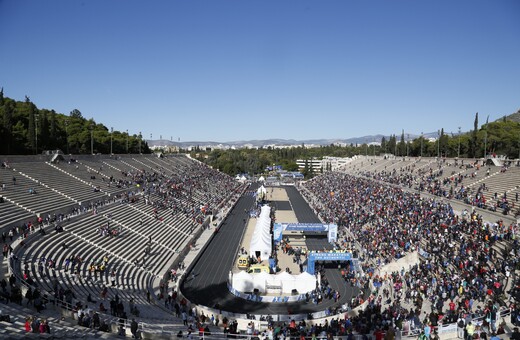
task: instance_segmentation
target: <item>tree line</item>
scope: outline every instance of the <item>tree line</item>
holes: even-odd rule
[[[66,154],[112,153],[116,154],[131,153],[151,153],[149,146],[142,136],[110,129],[92,119],[86,119],[79,110],[75,109],[67,115],[55,112],[54,110],[40,109],[26,96],[24,101],[17,101],[4,96],[3,87],[0,91],[0,154],[9,155],[17,155],[40,154],[47,150],[55,150],[59,149]]]

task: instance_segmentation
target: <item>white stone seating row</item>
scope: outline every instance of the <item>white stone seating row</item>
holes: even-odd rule
[[[117,254],[127,262],[131,263],[137,258],[141,258],[144,253],[145,246],[150,235],[153,239],[157,239],[157,230],[161,230],[161,240],[157,241],[152,247],[152,254],[147,256],[147,263],[150,273],[157,273],[164,272],[167,268],[169,260],[177,254],[178,250],[160,241],[169,240],[162,232],[164,232],[164,227],[154,229],[154,226],[146,226],[148,230],[139,230],[138,217],[127,223],[127,221],[121,222],[116,219],[114,215],[117,211],[118,205],[103,212],[107,214],[113,213],[111,226],[119,225],[123,226],[123,235],[113,238],[106,236],[101,236],[96,232],[96,228],[105,224],[107,220],[104,216],[98,215],[82,221],[82,223],[72,223],[66,228],[81,237],[92,242],[98,247],[112,254]],[[172,236],[169,238],[174,245],[185,244],[189,235],[179,233],[175,230],[171,230]],[[126,250],[133,250],[132,255]]]
[[[58,237],[45,239],[53,242],[38,242],[45,245],[37,245],[28,252],[24,260],[31,262],[31,275],[45,291],[52,292],[52,285],[51,281],[54,275],[61,286],[72,288],[77,298],[85,303],[89,293],[96,301],[104,284],[109,288],[109,298],[117,292],[119,296],[127,301],[133,299],[141,312],[151,309],[149,315],[156,315],[155,306],[149,304],[144,297],[144,293],[155,277],[149,273],[127,262],[110,258],[105,274],[98,274],[96,279],[87,270],[92,260],[97,261],[103,258],[105,253],[69,233],[61,233]],[[70,271],[66,272],[63,268],[65,259],[74,254],[85,254],[82,264],[76,267],[80,270],[82,279],[73,280]],[[45,267],[45,276],[41,277],[36,267],[41,256],[48,258],[49,254],[59,254],[56,258],[58,269],[52,270]],[[111,287],[109,274],[112,269],[117,271],[116,287]],[[64,241],[69,245],[69,249],[65,250],[60,247]],[[108,299],[104,305],[108,308]]]
[[[198,206],[198,204],[185,198],[183,198],[174,200],[177,204],[189,210],[187,213],[181,212],[174,212],[172,216],[172,210],[159,210],[159,214],[165,222],[176,224],[176,223],[185,224],[191,224],[191,228],[194,228],[199,225],[195,222],[196,215],[195,217],[191,210],[194,206]],[[153,216],[154,207],[150,205],[146,205],[140,202],[135,206],[139,206],[145,212],[151,216]],[[153,195],[152,198],[158,200],[159,198]]]
[[[144,157],[140,160],[143,162],[146,162],[162,169],[168,174],[169,173],[170,175],[174,173],[174,167],[171,165],[165,162],[161,159],[156,157],[157,158],[152,159],[151,157]]]
[[[123,172],[122,171],[121,169],[116,166],[118,166],[122,165],[120,164],[122,163],[118,163],[117,160],[108,159],[104,159],[102,163],[107,166],[113,169],[119,173]]]
[[[187,164],[183,162],[183,159],[188,157],[180,156],[175,156],[171,157],[165,158],[160,158],[154,159],[154,161],[164,165],[165,168],[169,169],[173,172],[177,172],[183,169],[186,169],[187,165]]]
[[[517,191],[520,187],[520,168],[514,167],[510,167],[506,172],[502,172],[498,171],[494,176],[488,176],[483,179],[481,183],[485,183],[487,189],[484,194],[489,202],[496,202],[496,201],[500,202],[504,194],[506,192],[508,201],[514,200],[514,194],[516,189]],[[494,199],[494,195],[495,191],[497,194],[497,200]]]
[[[54,165],[54,166],[88,184],[94,187],[99,187],[102,192],[109,195],[113,194],[117,194],[126,191],[124,188],[119,188],[113,183],[108,187],[110,176],[105,174],[99,170],[95,168],[93,168],[89,165],[78,161],[78,162],[69,164],[64,162]],[[95,176],[95,179],[91,179],[91,176]],[[105,179],[103,182],[103,178]]]
[[[109,213],[112,215],[111,220],[117,225],[124,225],[147,238],[152,238],[152,243],[165,250],[177,252],[186,239],[190,238],[189,228],[192,227],[184,221],[169,221],[168,219],[161,221],[157,220],[150,214],[145,213],[142,209],[137,207],[133,204],[119,205],[116,209],[111,209]],[[140,220],[144,223],[141,225]]]
[[[161,173],[163,169],[162,168],[158,169],[156,166],[155,168],[151,165],[146,163],[139,159],[133,158],[132,159],[133,164],[140,165],[140,168],[145,170],[147,171]]]
[[[112,176],[114,180],[125,179],[123,176],[121,171],[106,163],[102,161],[95,161],[83,159],[78,163],[84,164],[87,167],[91,169],[91,172],[95,170],[100,172],[103,176],[108,179]]]
[[[76,204],[73,199],[53,190],[47,186],[43,185],[28,177],[23,175],[19,171],[15,171],[14,165],[11,169],[0,169],[1,181],[6,185],[6,189],[1,192],[2,196],[15,204],[28,211],[35,214],[41,214],[49,211],[53,211],[57,209],[69,207]],[[30,194],[28,190],[34,189],[38,194]],[[13,185],[12,177],[16,177],[16,184]]]
[[[99,189],[96,184],[97,183],[95,183],[97,179],[95,180],[90,179],[90,177],[86,179],[84,179],[76,173],[73,173],[66,170],[59,166],[50,162],[46,162],[47,165],[74,179],[84,184],[88,185],[91,189],[92,191],[95,189],[99,190],[100,193],[107,195],[109,195],[109,194],[105,189],[104,191],[105,188],[100,186]],[[76,170],[79,170],[80,166],[80,164],[78,164],[78,169]]]
[[[13,203],[6,198],[4,198],[4,202],[0,204],[0,233],[2,228],[2,227],[10,225],[10,224],[35,217],[35,215],[28,211]]]
[[[105,194],[101,192],[94,192],[92,187],[60,171],[45,163],[18,163],[13,166],[30,176],[68,196],[79,202],[93,200],[102,198]]]
[[[125,160],[121,159],[118,161],[126,166],[133,169],[133,171],[141,171],[142,169],[131,164],[130,165],[131,161],[127,158],[123,159]]]

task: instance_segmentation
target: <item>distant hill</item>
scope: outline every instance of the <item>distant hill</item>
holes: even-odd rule
[[[237,147],[239,148],[247,145],[253,147],[260,147],[272,145],[280,146],[311,145],[321,145],[340,144],[355,145],[376,143],[377,145],[381,142],[383,135],[378,134],[376,135],[372,135],[342,139],[313,139],[305,140],[283,139],[249,140],[230,141],[226,142],[206,141],[190,141],[182,142],[166,140],[147,140],[148,145],[153,146],[174,146],[184,148],[199,146],[202,147]],[[437,132],[423,133],[423,138],[437,138],[438,134]],[[405,134],[405,140],[412,140],[419,137],[421,135],[413,134]],[[390,136],[384,136],[386,140],[389,140]],[[401,135],[397,135],[398,140]]]
[[[520,108],[518,111],[507,116],[506,117],[507,121],[511,121],[515,122],[520,123]],[[496,120],[502,120],[502,118],[498,119]]]

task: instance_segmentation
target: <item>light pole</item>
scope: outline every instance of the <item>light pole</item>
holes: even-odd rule
[[[36,148],[35,150],[35,154],[38,154],[38,127],[39,115],[37,112],[35,115],[35,144]]]
[[[126,151],[128,155],[129,151],[129,139],[128,128],[126,131],[127,136],[125,137],[127,137],[126,140]]]
[[[68,125],[69,121],[67,120],[65,120],[66,136],[66,142],[67,150],[67,154],[69,154],[69,147],[68,132]]]
[[[483,153],[484,159],[486,159],[487,153],[487,126],[486,124],[486,128],[484,132],[485,132],[484,145],[484,155]]]
[[[438,130],[437,148],[438,149],[437,152],[438,150],[437,154],[437,158],[440,158],[440,130]]]
[[[409,157],[409,134],[407,134],[406,149],[407,147],[407,157]]]
[[[458,130],[458,158],[460,158],[460,140],[461,128],[459,125]]]

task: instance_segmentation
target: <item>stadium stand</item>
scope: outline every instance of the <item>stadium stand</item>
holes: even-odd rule
[[[241,188],[233,179],[183,155],[161,158],[148,155],[123,155],[119,156],[84,156],[52,163],[40,157],[15,157],[0,171],[2,187],[0,209],[3,244],[7,246],[1,268],[6,286],[2,291],[2,312],[11,316],[11,322],[2,321],[1,335],[24,336],[26,318],[35,315],[34,308],[42,312],[56,337],[105,337],[105,330],[123,334],[130,328],[130,319],[137,319],[142,333],[171,336],[202,319],[169,288],[183,272],[182,257],[192,248],[193,242],[207,227],[215,216],[222,218]],[[483,164],[481,160],[465,160],[428,158],[362,157],[357,156],[339,172],[326,173],[300,186],[299,190],[323,222],[336,222],[341,228],[337,249],[356,249],[362,255],[357,264],[366,275],[362,277],[345,277],[346,282],[359,286],[373,285],[375,294],[367,298],[365,311],[349,319],[350,327],[332,317],[330,323],[315,328],[298,325],[303,334],[346,334],[350,330],[357,334],[372,334],[378,331],[391,331],[395,325],[401,335],[418,335],[427,323],[439,328],[465,312],[485,324],[487,314],[497,307],[496,326],[500,328],[499,318],[519,308],[509,300],[517,286],[519,246],[516,236],[520,231],[511,218],[518,205],[520,168],[506,164],[499,166]],[[421,261],[413,266],[388,272],[381,270],[414,251],[420,253]],[[450,301],[455,302],[454,313]],[[281,330],[292,328],[286,324]]]
[[[141,327],[147,324],[147,332],[155,331],[150,325],[163,322],[160,331],[186,329],[179,317],[175,327],[175,305],[167,304],[164,296],[156,296],[154,287],[181,260],[180,255],[188,249],[190,243],[210,221],[211,214],[217,214],[228,205],[233,193],[239,186],[230,178],[182,156],[169,159],[158,159],[151,156],[126,156],[84,157],[51,163],[41,159],[16,157],[7,168],[1,168],[4,201],[1,205],[2,230],[12,250],[8,250],[10,279],[15,281],[13,287],[4,292],[7,299],[12,300],[25,295],[28,290],[40,292],[47,304],[60,306],[73,313],[87,304],[117,328],[118,318],[139,317]],[[114,300],[118,300],[122,307],[110,308]],[[1,271],[7,273],[6,267]]]

